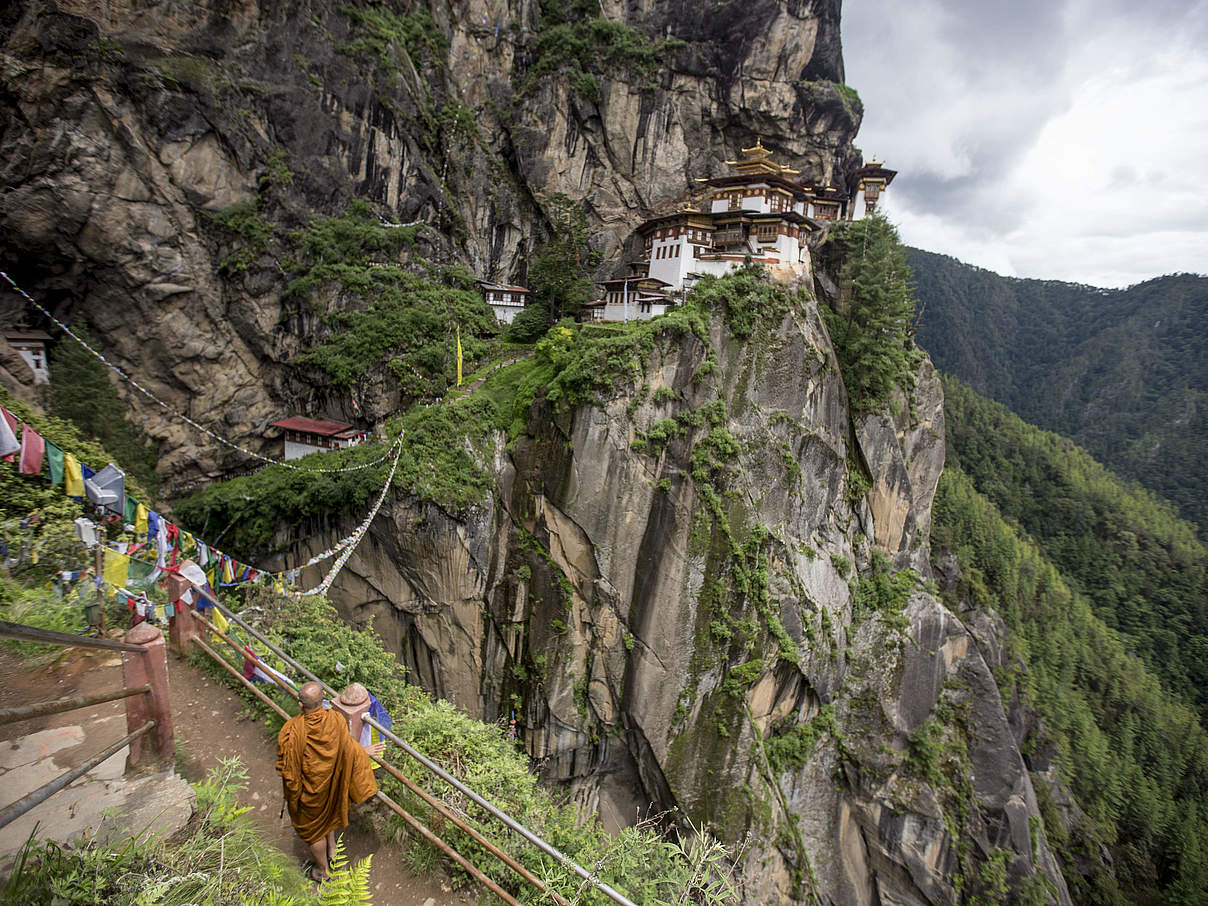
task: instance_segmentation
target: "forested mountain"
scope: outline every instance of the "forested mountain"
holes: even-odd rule
[[[1191,527],[1145,490],[1127,487],[1069,440],[1026,424],[999,404],[984,399],[955,379],[945,380],[948,461],[934,505],[933,551],[940,574],[945,574],[944,551],[955,552],[963,575],[948,587],[949,606],[964,612],[967,625],[979,624],[969,609],[992,611],[1007,624],[1006,648],[995,674],[1005,701],[1023,701],[1040,719],[1037,723],[1015,711],[1020,742],[1040,796],[1047,837],[1056,849],[1076,903],[1203,903],[1208,863],[1199,844],[1208,825],[1204,792],[1208,768],[1203,722],[1206,709],[1204,664],[1208,649],[1208,552]],[[1072,807],[1065,788],[1071,789],[1078,804]]]
[[[1208,278],[1185,274],[1165,276],[1119,291],[1062,282],[1009,278],[932,253],[911,249],[909,257],[924,313],[918,339],[942,372],[958,376],[980,393],[1002,402],[1027,421],[1072,438],[1104,464],[1179,505],[1183,517],[1208,527],[1208,464],[1202,454],[1208,445],[1208,357]]]

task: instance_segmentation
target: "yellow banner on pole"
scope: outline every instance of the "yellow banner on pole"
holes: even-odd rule
[[[462,382],[463,353],[460,338],[460,330],[458,324],[457,331],[456,349],[457,359],[457,386],[461,386]]]

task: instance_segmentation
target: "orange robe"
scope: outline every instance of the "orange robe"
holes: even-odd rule
[[[364,802],[378,791],[370,760],[363,747],[351,738],[345,718],[338,712],[322,708],[290,718],[279,732],[276,771],[283,779],[284,793],[291,820],[299,836],[310,845],[329,833],[347,827],[349,804]]]

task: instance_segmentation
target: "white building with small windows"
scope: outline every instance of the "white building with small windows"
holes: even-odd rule
[[[33,372],[35,384],[46,384],[50,381],[47,350],[47,344],[51,338],[44,331],[28,330],[4,331],[5,340],[22,358]]]
[[[478,280],[478,285],[486,302],[492,309],[497,320],[503,324],[510,324],[526,305],[530,292],[527,288]]]
[[[318,420],[301,417],[292,417],[273,423],[272,427],[282,428],[284,436],[284,460],[298,459],[311,453],[328,451],[347,448],[361,443],[366,437],[365,433],[355,430],[351,424],[325,420]]]
[[[804,184],[795,180],[798,171],[773,161],[771,152],[759,142],[743,150],[743,159],[725,162],[734,170],[730,175],[700,180],[707,193],[697,206],[688,206],[646,221],[637,230],[643,241],[642,257],[630,263],[634,276],[606,282],[604,297],[586,308],[585,319],[601,321],[644,320],[666,311],[676,297],[704,275],[721,275],[748,262],[761,264],[775,274],[787,276],[808,274],[811,265],[807,237],[830,221],[857,220],[873,212],[896,174],[876,160],[850,174],[846,187]]]

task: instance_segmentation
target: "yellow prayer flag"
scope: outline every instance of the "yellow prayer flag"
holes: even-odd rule
[[[460,339],[460,330],[458,325],[457,330],[457,338],[456,342],[457,346],[456,350],[457,354],[457,386],[461,386],[462,382],[462,376],[463,356],[462,347]]]
[[[181,531],[181,538],[180,549],[183,554],[194,548],[194,539],[191,533]]]
[[[111,549],[106,549],[104,558],[103,581],[112,586],[124,586],[128,583],[129,563],[129,557]]]
[[[77,459],[72,454],[64,452],[64,468],[65,492],[67,496],[80,497],[84,496],[84,487],[81,466]]]
[[[136,508],[135,525],[135,533],[138,535],[145,535],[148,531],[148,510],[143,504],[139,503]]]
[[[229,632],[229,623],[218,607],[213,607],[210,619],[216,629],[225,634]]]

